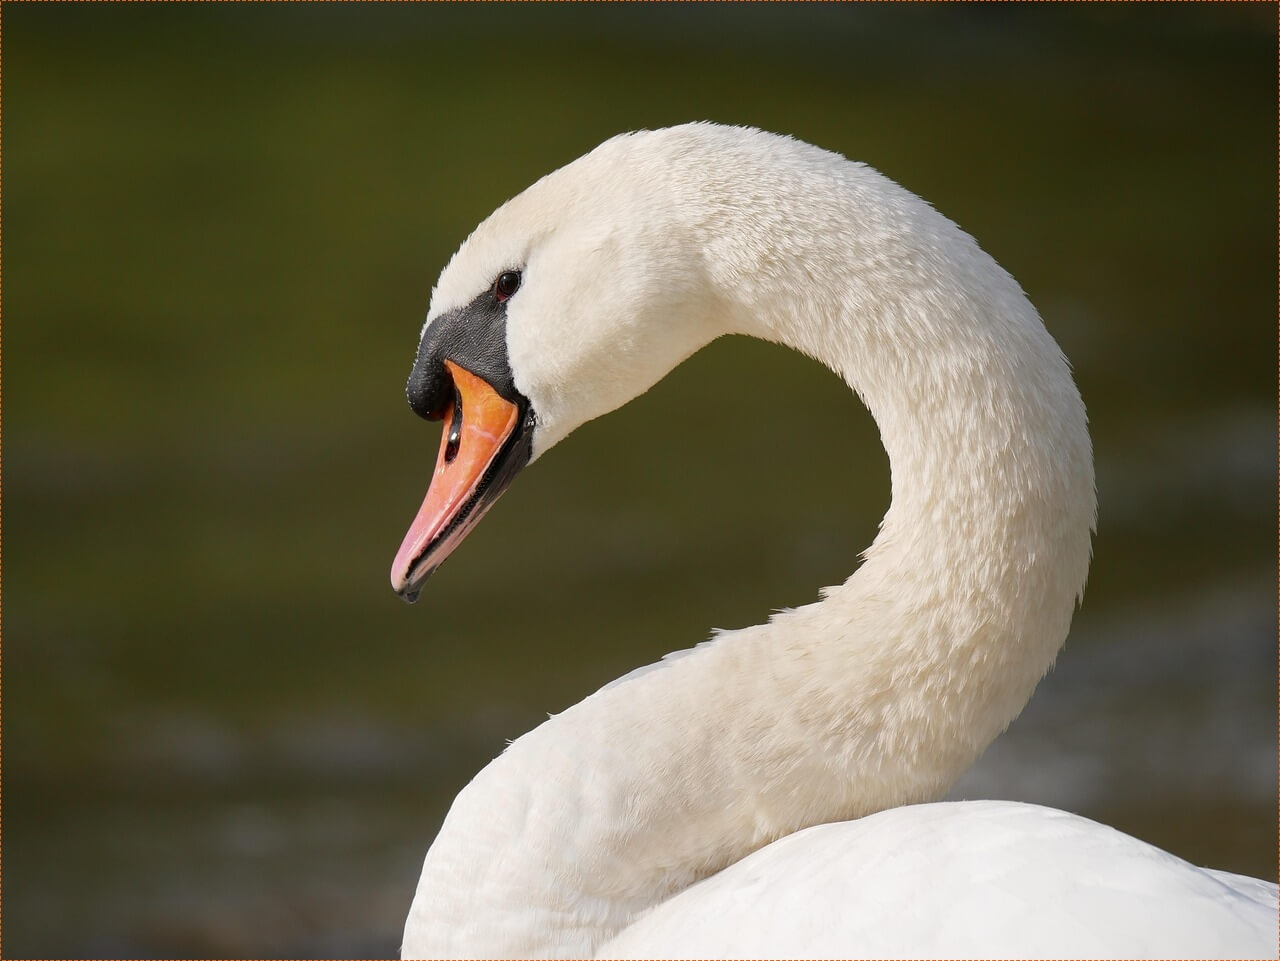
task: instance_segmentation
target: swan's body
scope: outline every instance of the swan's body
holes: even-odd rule
[[[805,957],[1034,958],[1234,957],[1273,950],[1274,937],[1240,937],[1251,928],[1268,936],[1276,927],[1276,886],[1193,866],[1157,848],[1092,821],[1053,809],[1011,802],[971,801],[897,807],[853,821],[819,825],[779,840],[664,903],[604,946],[604,957],[714,958],[791,957],[802,944]]]
[[[1275,886],[1203,871],[1090,821],[1027,805],[908,805],[937,798],[1020,711],[1062,644],[1087,571],[1095,503],[1086,415],[1064,359],[1017,284],[948,219],[874,171],[802,143],[750,130],[694,125],[615,138],[501,206],[463,245],[438,281],[409,390],[421,414],[454,413],[429,495],[392,568],[396,589],[411,597],[519,469],[584,422],[627,402],[712,338],[738,332],[782,343],[822,360],[848,382],[875,415],[891,462],[892,504],[860,570],[816,602],[631,673],[516,741],[459,795],[427,858],[405,930],[405,956],[650,954],[887,954],[1276,955]],[[782,401],[762,385],[743,395],[743,409]],[[1073,924],[1088,930],[1060,947],[1051,934]]]

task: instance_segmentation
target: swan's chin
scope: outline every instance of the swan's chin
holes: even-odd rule
[[[453,405],[445,426],[435,468],[426,496],[396,555],[391,570],[391,586],[407,603],[415,602],[425,582],[474,527],[530,458],[529,418],[522,417],[520,407],[501,396],[490,383],[450,360],[443,362],[453,382]]]

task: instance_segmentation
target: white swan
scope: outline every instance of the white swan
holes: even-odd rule
[[[1086,415],[1064,359],[1015,281],[948,219],[871,169],[794,140],[746,129],[698,124],[616,137],[505,203],[468,238],[438,279],[409,386],[410,404],[424,416],[449,418],[431,487],[391,569],[394,589],[410,599],[521,468],[583,423],[632,399],[713,338],[738,332],[785,344],[825,362],[859,394],[878,422],[892,469],[892,503],[860,569],[819,602],[727,634],[625,676],[517,740],[460,793],[427,857],[404,933],[405,957],[474,956],[1276,956],[1276,886],[1195,867],[1139,841],[1067,813],[1007,802],[932,803],[1018,713],[1062,644],[1088,567],[1095,502]],[[744,388],[743,409],[779,401],[762,383]]]

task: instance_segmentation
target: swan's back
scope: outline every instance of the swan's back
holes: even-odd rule
[[[605,946],[603,957],[786,957],[801,943],[808,957],[1129,957],[1277,957],[1277,889],[1267,882],[1200,868],[1107,826],[1061,811],[1015,802],[983,801],[927,804],[891,809],[854,821],[820,825],[783,838],[663,904]]]

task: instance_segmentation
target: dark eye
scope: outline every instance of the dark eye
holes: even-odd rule
[[[494,292],[498,302],[503,302],[509,299],[519,288],[521,280],[521,273],[514,271],[505,271],[497,279],[494,286]]]

